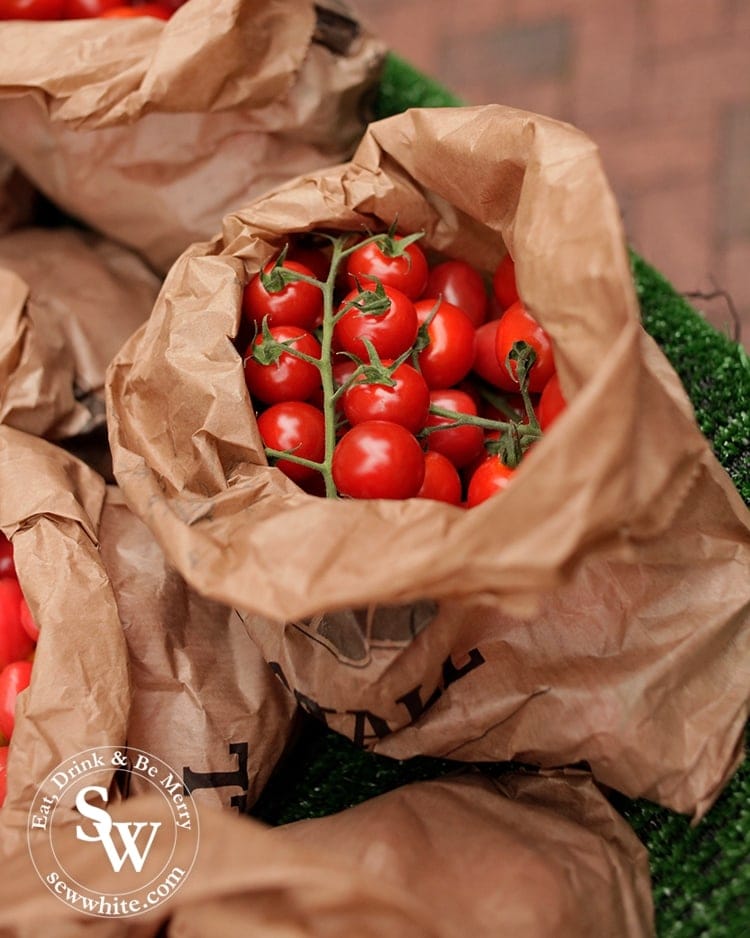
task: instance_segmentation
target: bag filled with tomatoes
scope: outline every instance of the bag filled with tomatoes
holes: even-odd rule
[[[310,714],[363,745],[398,758],[424,753],[468,760],[520,759],[546,766],[587,761],[601,783],[699,816],[708,808],[737,764],[750,695],[743,674],[750,656],[747,579],[750,550],[748,513],[698,428],[677,376],[642,328],[619,214],[592,141],[568,125],[502,106],[411,111],[371,125],[351,162],[294,180],[227,217],[217,238],[187,250],[170,271],[153,313],[117,356],[107,374],[107,405],[115,474],[129,504],[154,533],[172,563],[198,592],[236,607],[277,674]]]
[[[142,253],[154,268],[164,270],[190,243],[213,235],[223,216],[235,206],[298,174],[348,158],[363,132],[370,99],[384,62],[385,46],[368,34],[345,6],[332,0],[315,3],[310,0],[187,0],[183,4],[161,0],[170,17],[107,15],[119,0],[0,0],[0,153],[5,153],[51,201],[69,214]],[[142,15],[145,6],[134,3],[132,10]]]
[[[25,845],[30,806],[42,781],[65,761],[96,747],[131,747],[163,761],[199,805],[243,812],[255,801],[287,743],[296,709],[294,698],[279,684],[233,609],[200,596],[172,569],[147,528],[126,507],[119,491],[78,459],[49,442],[2,425],[0,437],[0,728],[10,739],[6,792],[0,814],[0,849],[5,855]],[[109,789],[111,802],[149,790],[148,779],[136,773],[115,773],[110,765],[98,783]],[[31,666],[26,659],[33,648],[27,618],[31,620],[36,648]],[[0,766],[0,786],[6,779]]]

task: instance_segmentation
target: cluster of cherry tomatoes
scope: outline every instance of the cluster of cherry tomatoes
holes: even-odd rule
[[[16,701],[18,694],[28,686],[30,682],[33,656],[39,633],[22,593],[16,574],[13,558],[12,544],[0,533],[0,808],[5,800],[6,788],[6,774],[9,743],[14,730]]]
[[[360,498],[430,498],[470,508],[507,486],[519,461],[565,406],[556,376],[553,353],[548,336],[525,309],[518,296],[512,259],[506,254],[488,283],[479,271],[462,260],[429,261],[419,244],[420,234],[402,235],[393,232],[361,238],[322,235],[322,246],[292,239],[283,253],[247,282],[243,297],[243,314],[253,333],[244,351],[245,376],[268,459],[311,494]]]
[[[139,2],[139,0],[0,0],[0,20],[50,20],[77,19],[101,17],[108,18],[128,18],[142,16],[149,16],[164,20],[169,19],[174,11],[183,4],[186,0],[158,0],[158,2]]]

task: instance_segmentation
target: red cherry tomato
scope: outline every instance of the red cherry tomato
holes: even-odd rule
[[[414,304],[420,326],[432,316],[427,329],[429,344],[419,352],[418,359],[419,367],[428,386],[433,389],[448,388],[460,382],[468,373],[472,366],[475,356],[475,341],[476,331],[468,317],[457,307],[443,300],[431,299],[423,299]],[[432,315],[436,303],[439,304],[436,312]]]
[[[560,387],[559,378],[556,371],[547,382],[541,394],[537,408],[537,414],[542,430],[546,430],[566,407],[566,402],[562,394]]]
[[[20,621],[23,628],[31,640],[36,643],[39,637],[39,629],[33,618],[30,610],[25,598],[22,598],[20,610]]]
[[[500,321],[496,319],[485,323],[476,330],[475,351],[472,369],[476,374],[495,387],[499,388],[504,387],[505,380],[509,377],[498,361],[496,351],[496,336]],[[515,385],[516,391],[519,386]]]
[[[554,356],[550,340],[546,332],[518,301],[506,310],[497,327],[495,351],[498,362],[503,366],[502,383],[500,387],[508,391],[518,390],[518,382],[513,379],[505,367],[506,358],[516,341],[524,341],[533,347],[536,353],[536,359],[529,373],[528,389],[533,392],[541,392],[555,370]]]
[[[325,455],[325,421],[322,411],[307,403],[298,401],[290,401],[276,404],[270,407],[259,416],[257,422],[259,431],[265,445],[270,448],[283,451],[291,451],[298,456],[316,462],[321,462]],[[274,465],[296,483],[304,482],[319,474],[317,470],[288,460],[279,459]]]
[[[9,747],[6,745],[0,747],[0,808],[3,806],[7,792],[7,767],[9,751]]]
[[[264,318],[268,317],[269,326],[293,325],[310,330],[316,325],[323,312],[323,295],[320,289],[314,285],[304,281],[295,281],[288,283],[279,290],[274,292],[268,291],[259,272],[248,282],[243,294],[243,312],[248,321],[259,328]],[[315,274],[310,268],[296,261],[285,259],[281,266],[286,269],[314,278]],[[264,268],[264,272],[268,274],[273,270],[274,262],[269,262]]]
[[[377,420],[360,423],[345,433],[334,450],[332,469],[334,482],[340,494],[354,498],[367,499],[379,498],[390,499],[402,499],[416,496],[423,482],[425,469],[423,452],[416,438],[403,427],[398,424]]]
[[[488,298],[483,278],[479,272],[467,262],[459,260],[450,260],[438,264],[429,271],[427,283],[423,296],[427,298],[440,296],[447,302],[461,309],[477,328],[487,319],[488,305]]]
[[[333,333],[335,345],[339,350],[349,352],[364,361],[370,361],[363,338],[368,338],[381,358],[396,359],[414,343],[418,329],[417,315],[412,302],[405,294],[387,285],[384,289],[388,304],[385,311],[366,313],[355,307],[349,308],[335,324]],[[349,303],[361,296],[367,298],[372,294],[350,291],[339,306],[339,313]]]
[[[101,14],[101,18],[133,18],[137,17],[148,16],[164,20],[168,20],[171,15],[171,11],[159,4],[153,3],[144,3],[134,7],[120,6],[108,10]]]
[[[13,549],[12,544],[6,536],[0,533],[0,578],[11,577],[16,577],[16,573],[13,556]]]
[[[514,474],[514,470],[504,464],[499,455],[490,455],[480,463],[470,479],[467,492],[467,507],[474,507],[498,492],[506,488]]]
[[[368,382],[364,376],[360,376],[343,394],[343,411],[349,423],[353,426],[369,420],[384,420],[400,424],[412,433],[417,433],[424,425],[427,418],[430,400],[429,390],[423,376],[410,365],[403,363],[391,375],[392,380],[396,382],[394,386]],[[383,364],[392,364],[389,360]]]
[[[31,677],[32,663],[28,661],[16,661],[7,665],[0,673],[0,731],[10,740],[14,731],[16,701],[19,693],[29,686]]]
[[[424,253],[417,243],[412,243],[401,253],[388,254],[388,246],[382,247],[377,242],[369,242],[356,250],[346,259],[346,283],[350,290],[356,287],[358,283],[364,288],[371,286],[378,280],[384,285],[394,287],[413,300],[422,295],[428,278],[428,266]],[[402,236],[397,235],[392,239],[395,245],[402,240]]]
[[[423,483],[417,495],[418,497],[441,501],[455,505],[461,505],[462,487],[461,480],[457,470],[451,461],[440,453],[435,451],[428,451],[425,455],[425,474]]]
[[[330,257],[322,248],[310,247],[299,245],[291,245],[287,254],[287,259],[292,260],[301,265],[309,269],[318,280],[325,282],[328,276],[330,268]]]
[[[277,361],[270,364],[262,364],[252,357],[253,348],[263,343],[263,336],[259,334],[247,349],[244,369],[247,387],[253,399],[267,403],[277,403],[282,401],[305,400],[311,397],[321,383],[320,373],[317,367],[311,363],[297,357],[290,352],[283,351]],[[272,338],[280,342],[290,342],[290,347],[314,358],[320,358],[321,346],[312,334],[301,328],[294,326],[277,326],[269,330]]]
[[[0,20],[12,20],[16,19],[29,20],[56,20],[62,18],[64,0],[0,0]]]
[[[499,304],[504,310],[519,300],[515,276],[515,266],[510,254],[506,254],[499,263],[493,275],[493,292]]]
[[[447,458],[458,468],[468,465],[483,451],[484,435],[481,427],[470,425],[463,425],[432,432],[427,435],[427,445],[429,450],[439,452]],[[466,392],[456,389],[449,389],[438,391],[433,391],[430,396],[431,404],[455,412],[477,416],[477,406],[472,397]],[[443,424],[450,424],[452,418],[430,414],[425,426],[439,426]]]
[[[63,16],[67,19],[90,18],[99,17],[109,10],[115,9],[123,6],[122,0],[64,0],[63,5]]]
[[[12,578],[0,579],[0,669],[13,662],[24,659],[33,651],[34,643],[24,629],[21,620],[21,608],[23,596],[18,581]]]

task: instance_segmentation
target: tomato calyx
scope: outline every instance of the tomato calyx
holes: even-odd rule
[[[381,317],[386,315],[391,305],[391,301],[386,293],[383,283],[375,279],[375,288],[363,287],[359,280],[355,278],[359,292],[356,296],[344,302],[334,316],[334,322],[337,322],[353,309],[358,311],[357,315]]]
[[[411,266],[411,257],[408,251],[409,247],[425,236],[422,231],[396,237],[396,233],[398,220],[396,218],[389,228],[387,232],[376,236],[376,243],[378,247],[385,256],[391,258],[403,256],[407,259],[408,266]]]
[[[319,287],[321,283],[314,278],[288,267],[284,266],[289,248],[288,242],[275,260],[270,270],[262,269],[259,273],[261,283],[266,291],[273,294],[282,292],[290,283],[302,281]]]
[[[268,324],[267,316],[263,321],[261,330],[262,342],[252,345],[252,357],[258,364],[266,366],[278,363],[282,355],[287,353],[320,368],[321,363],[319,359],[309,355],[294,346],[295,338],[280,340],[274,337]]]

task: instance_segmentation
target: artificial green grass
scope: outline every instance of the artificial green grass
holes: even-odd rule
[[[706,818],[693,829],[686,818],[646,802],[616,797],[616,804],[649,849],[658,938],[746,938],[750,933],[750,767],[744,763]],[[746,503],[750,503],[750,365],[743,349],[709,325],[652,266],[633,253],[632,270],[645,328],[657,340],[679,375],[693,403],[698,423]],[[457,764],[423,757],[400,762],[358,750],[350,742],[319,725],[308,722],[292,752],[267,787],[253,813],[272,825],[330,814],[407,783],[455,771]],[[381,83],[377,105],[378,118],[414,107],[455,106],[462,102],[394,55],[389,57]],[[508,766],[481,766],[482,771],[497,772]]]

